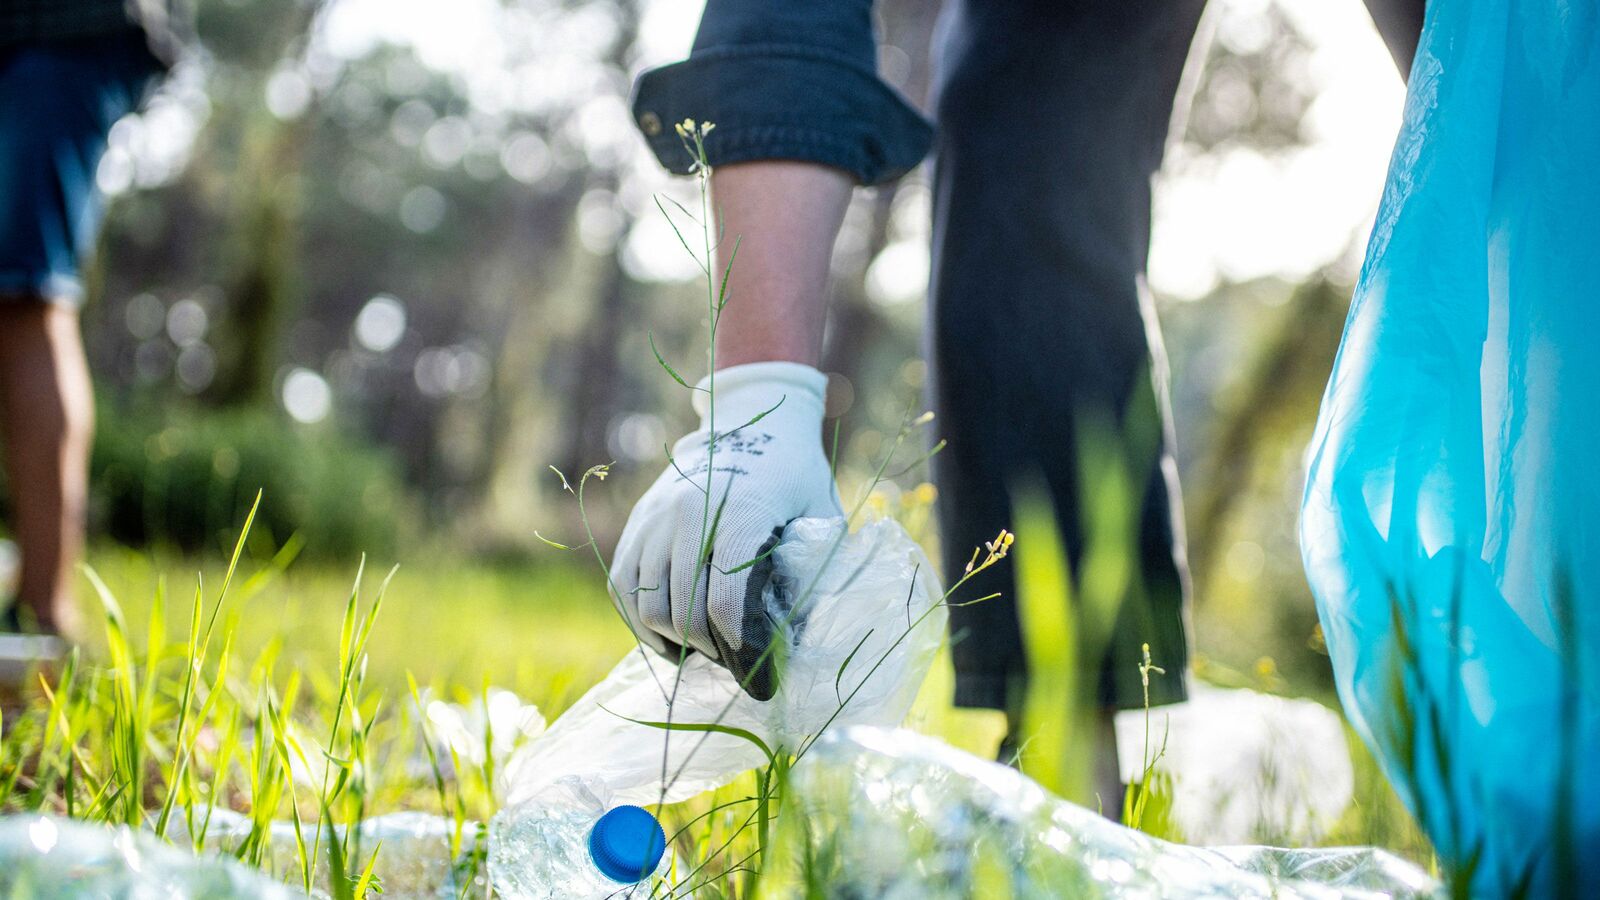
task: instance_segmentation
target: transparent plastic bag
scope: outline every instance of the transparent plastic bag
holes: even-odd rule
[[[762,898],[823,896],[883,900],[962,900],[973,897],[1058,898],[1067,897],[1266,898],[1421,898],[1434,896],[1439,886],[1418,868],[1377,849],[1284,850],[1264,847],[1201,848],[1169,843],[1124,827],[1056,797],[1012,768],[967,754],[933,738],[902,730],[856,727],[824,736],[792,770],[776,847],[762,880]]]
[[[206,823],[204,849],[196,853],[181,811],[169,823],[168,842],[147,831],[41,816],[16,816],[0,820],[0,897],[304,897],[298,888],[301,866],[294,822],[270,822],[266,852],[260,870],[238,863],[232,856],[253,830],[250,818],[226,809],[215,809]],[[454,823],[437,815],[400,811],[364,820],[360,827],[361,864],[381,844],[374,870],[386,900],[431,900],[484,891],[486,873],[468,859],[478,831],[475,823],[465,823],[463,860],[452,860],[449,849]],[[314,895],[328,897],[330,865],[326,833],[319,845]],[[313,838],[315,823],[302,823],[301,837],[309,844]]]
[[[7,897],[66,897],[189,898],[247,897],[268,900],[306,896],[267,876],[230,858],[200,857],[167,844],[150,834],[123,827],[114,828],[53,817],[22,815],[0,819],[0,893]]]
[[[1600,445],[1600,357],[1593,345],[1600,328],[1600,177],[1600,5],[1593,0],[1439,0],[1431,1],[1381,207],[1313,442],[1302,520],[1302,548],[1345,710],[1452,870],[1471,874],[1474,891],[1500,895],[1522,887],[1542,895],[1559,883],[1600,886],[1600,617],[1600,469],[1593,460]]]
[[[515,897],[544,895],[524,892],[540,882],[551,854],[582,861],[581,833],[569,827],[573,808],[584,807],[591,823],[605,805],[674,803],[723,785],[745,771],[768,763],[762,750],[746,739],[722,732],[671,731],[643,723],[716,724],[754,734],[771,750],[794,749],[826,728],[859,723],[897,724],[909,709],[945,632],[939,582],[919,546],[892,520],[877,521],[849,534],[843,520],[799,519],[789,525],[773,554],[776,575],[765,597],[775,620],[794,623],[781,664],[778,693],[769,701],[756,701],[742,692],[728,670],[695,653],[680,667],[641,648],[631,653],[547,729],[512,755],[500,783],[504,807],[490,828],[491,880],[499,892]],[[600,806],[573,801],[579,788],[602,801]]]

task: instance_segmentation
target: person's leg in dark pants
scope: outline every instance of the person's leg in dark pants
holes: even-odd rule
[[[1202,1],[1192,0],[1140,12],[1137,5],[1102,3],[965,2],[955,6],[946,24],[939,86],[931,345],[934,401],[949,448],[935,459],[942,494],[941,525],[949,578],[958,578],[972,546],[1013,525],[1010,502],[1019,485],[1043,484],[1076,571],[1085,547],[1084,499],[1097,485],[1080,484],[1078,446],[1106,422],[1145,423],[1159,416],[1165,441],[1164,365],[1143,279],[1149,240],[1150,180],[1160,165],[1171,109]],[[1164,452],[1149,466],[1136,543],[1142,589],[1124,606],[1103,660],[1086,660],[1082,681],[1099,683],[1106,710],[1142,704],[1139,645],[1146,641],[1166,676],[1152,676],[1150,702],[1181,700],[1188,647],[1184,629],[1186,582],[1173,464]],[[1001,599],[951,611],[958,705],[1016,709],[1025,666],[1010,570],[999,566],[983,574],[969,596],[1001,592]],[[1414,54],[1423,11],[1422,0],[1367,0],[1375,21],[1404,75]],[[1109,810],[1114,804],[1114,758],[1097,777]],[[1108,714],[1096,743],[1110,747]]]
[[[1380,35],[1388,48],[1402,78],[1407,78],[1418,46],[1425,10],[1425,0],[1363,0]]]
[[[1120,808],[1110,711],[1141,705],[1138,646],[1148,641],[1155,662],[1170,673],[1151,682],[1150,701],[1159,704],[1183,699],[1187,649],[1181,531],[1172,509],[1175,490],[1160,401],[1164,366],[1143,280],[1149,245],[1151,180],[1161,163],[1172,107],[1203,0],[1148,5],[967,0],[947,11],[937,89],[934,249],[930,336],[934,408],[947,449],[934,458],[941,497],[940,524],[948,578],[958,579],[972,547],[1011,527],[1014,493],[1036,484],[1053,506],[1073,571],[1084,555],[1086,485],[1079,482],[1079,444],[1136,421],[1152,425],[1155,438],[1134,476],[1138,586],[1123,608],[1106,652],[1081,661],[1081,683],[1096,687],[1104,713],[1097,736],[1099,798],[1108,815]],[[958,706],[1017,709],[1025,666],[1011,567],[1001,564],[984,573],[968,595],[1002,594],[1000,598],[951,610]]]

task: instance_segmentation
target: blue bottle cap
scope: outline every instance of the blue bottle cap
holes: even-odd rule
[[[594,824],[589,837],[589,850],[594,863],[605,876],[620,883],[636,883],[655,871],[665,851],[665,834],[659,822],[645,809],[632,805],[622,805],[608,811]]]

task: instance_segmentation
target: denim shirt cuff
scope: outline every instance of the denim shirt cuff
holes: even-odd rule
[[[932,143],[932,125],[876,74],[849,60],[809,47],[781,45],[742,45],[701,50],[685,61],[645,71],[636,84],[633,102],[634,120],[663,166],[674,173],[688,174],[694,161],[673,127],[687,118],[716,125],[704,143],[711,166],[759,160],[801,160],[843,169],[865,185],[894,180],[918,164]]]

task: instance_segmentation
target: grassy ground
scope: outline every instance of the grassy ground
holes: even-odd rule
[[[551,713],[564,707],[605,672],[632,645],[592,569],[573,565],[569,557],[552,550],[548,564],[502,565],[470,562],[446,556],[405,561],[394,573],[368,645],[368,677],[371,690],[405,695],[407,671],[422,685],[502,686]],[[272,642],[281,642],[283,663],[310,671],[332,671],[337,661],[340,619],[355,576],[354,562],[347,566],[293,563],[252,596],[235,598],[229,605],[240,614],[235,649],[241,659],[255,659]],[[226,568],[226,559],[194,561],[104,545],[90,553],[90,562],[120,601],[135,635],[144,633],[158,582],[165,577],[168,594],[187,603],[198,572],[208,586],[219,585]],[[363,577],[365,591],[375,592],[394,562],[370,559]],[[169,629],[173,640],[184,623],[169,611]],[[98,613],[94,599],[87,600],[90,613]],[[247,576],[253,563],[240,564]]]
[[[187,559],[103,544],[90,551],[84,587],[87,628],[80,664],[70,681],[57,673],[53,693],[37,692],[28,708],[7,710],[7,739],[0,763],[7,811],[39,809],[109,823],[158,821],[167,807],[171,835],[202,816],[213,799],[261,823],[300,819],[304,833],[295,843],[316,847],[321,805],[328,820],[343,822],[400,810],[420,810],[467,822],[494,815],[493,771],[465,747],[452,759],[435,723],[423,724],[418,695],[472,705],[492,686],[511,690],[553,719],[633,647],[594,570],[559,552],[526,565],[477,563],[447,556],[412,561],[394,570],[375,562],[364,568],[353,604],[354,568],[276,559],[270,546],[243,552],[224,600],[216,602],[228,573],[227,559]],[[690,862],[712,860],[707,873],[754,851],[740,816],[696,818],[711,806],[756,793],[749,776],[711,797],[685,804],[666,823],[695,823],[680,839],[679,854]],[[949,663],[941,660],[911,718],[914,724],[975,752],[992,754],[1003,732],[1003,716],[951,710]],[[236,854],[294,883],[311,878],[268,848],[248,845]],[[322,748],[349,764],[320,777]],[[700,896],[746,896],[741,888],[720,885]],[[435,778],[418,766],[433,742]],[[94,579],[112,599],[113,621]],[[460,835],[462,850],[473,846],[470,828]],[[199,621],[190,626],[199,586]],[[200,673],[193,685],[184,680],[190,667]],[[367,618],[381,590],[382,610]]]
[[[88,642],[74,687],[57,700],[64,715],[47,715],[42,697],[27,715],[9,714],[0,774],[16,779],[3,801],[9,810],[41,808],[102,821],[139,821],[170,805],[174,822],[216,799],[265,823],[299,816],[307,845],[316,840],[320,804],[336,822],[410,808],[480,822],[493,814],[492,771],[461,758],[435,760],[442,780],[418,770],[427,727],[421,723],[411,679],[429,696],[470,702],[488,686],[509,688],[553,719],[632,646],[614,613],[596,571],[557,551],[526,564],[486,564],[442,556],[408,561],[393,574],[369,631],[364,623],[390,566],[375,560],[365,568],[356,603],[349,603],[356,569],[319,563],[274,563],[270,549],[243,553],[196,684],[184,684],[191,611],[198,576],[203,586],[201,630],[227,573],[225,559],[192,560],[102,545],[90,553],[90,565],[120,609],[122,644],[97,629]],[[1364,753],[1352,742],[1357,762],[1356,800],[1328,843],[1383,845],[1422,862],[1427,848]],[[992,755],[1004,728],[1003,716],[950,708],[951,671],[941,657],[910,716],[910,725],[977,754]],[[739,860],[756,849],[737,816],[694,818],[711,805],[756,793],[748,777],[713,797],[684,805],[667,824],[695,821],[677,846],[685,860],[703,860],[732,835],[722,860]],[[749,896],[736,875],[701,896]],[[346,764],[317,782],[321,747]],[[156,596],[163,596],[159,641],[148,638]],[[85,611],[96,626],[104,621],[98,602],[88,598]],[[305,876],[280,863],[275,872],[293,883]],[[239,854],[258,864],[269,857],[257,849]],[[143,799],[117,796],[130,782]],[[224,642],[229,656],[225,675],[219,665]],[[51,736],[52,718],[64,733]]]
[[[400,564],[388,588],[368,646],[368,682],[371,692],[405,697],[408,672],[422,685],[458,693],[488,685],[512,690],[552,719],[608,671],[634,644],[612,608],[596,570],[552,549],[548,561],[519,564],[482,563],[448,556]],[[295,562],[249,597],[233,601],[240,615],[234,650],[238,659],[254,659],[275,644],[284,665],[308,672],[332,672],[338,660],[339,623],[354,577],[353,568]],[[118,599],[134,634],[144,635],[149,623],[150,602],[163,578],[169,595],[187,597],[198,573],[207,585],[219,585],[226,568],[226,559],[192,560],[107,545],[94,548],[89,561]],[[913,725],[972,752],[992,754],[1006,724],[999,713],[956,710],[947,701],[954,681],[947,658],[940,657],[910,718]],[[363,577],[367,591],[376,590],[391,564],[373,560]],[[169,639],[178,641],[183,623],[171,609],[167,614]],[[87,639],[91,654],[104,655],[104,636],[97,630]],[[98,618],[98,604],[88,599],[90,618]]]

